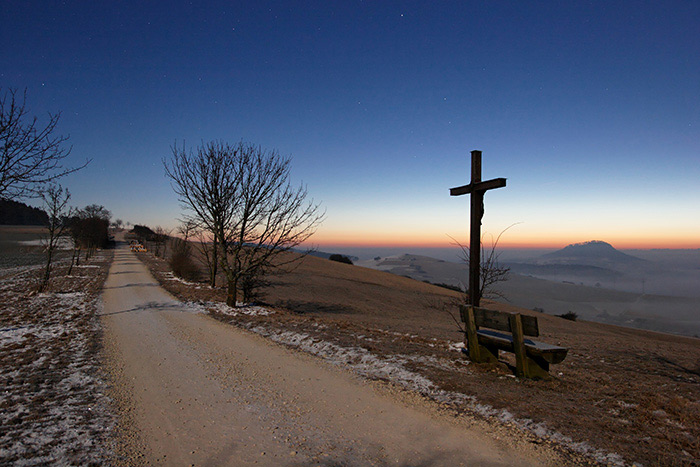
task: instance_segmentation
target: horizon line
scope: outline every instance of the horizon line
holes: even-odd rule
[[[301,246],[316,247],[317,249],[328,248],[370,248],[374,249],[385,248],[448,249],[460,250],[460,245],[450,244],[402,242],[391,243],[383,241],[373,242],[341,242],[323,241],[321,242],[306,242]],[[670,242],[666,243],[656,242],[626,242],[614,243],[605,241],[616,249],[623,250],[700,250],[700,245],[677,244],[680,242]],[[585,243],[587,241],[572,241],[570,242],[545,243],[513,242],[504,242],[498,245],[497,249],[505,250],[520,249],[526,250],[529,249],[560,249],[570,245],[581,243]],[[484,246],[488,249],[491,246]]]

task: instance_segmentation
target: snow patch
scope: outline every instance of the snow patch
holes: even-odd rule
[[[335,365],[348,367],[358,374],[373,379],[387,380],[439,402],[451,405],[465,405],[479,415],[513,425],[540,438],[552,440],[574,451],[585,455],[607,465],[618,466],[627,465],[621,455],[594,448],[586,442],[576,442],[570,437],[551,429],[541,422],[535,422],[530,419],[521,419],[504,409],[497,409],[489,405],[480,403],[473,396],[438,388],[431,380],[405,368],[405,364],[410,361],[430,364],[439,366],[443,365],[439,359],[427,357],[410,357],[405,355],[377,356],[360,347],[345,347],[304,334],[291,331],[277,331],[261,326],[246,326],[249,330],[282,344],[294,347],[325,359]],[[463,343],[454,343],[449,347],[460,351],[464,347]]]
[[[449,344],[449,350],[454,351],[462,352],[465,348],[465,346],[464,342],[455,342]]]

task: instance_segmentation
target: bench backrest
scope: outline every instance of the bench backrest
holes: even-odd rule
[[[483,327],[512,333],[510,317],[512,313],[505,312],[476,307],[473,307],[475,323],[477,327]],[[522,326],[524,335],[528,336],[539,337],[539,332],[537,318],[532,316],[525,315],[521,315]],[[465,316],[468,308],[464,305],[460,305],[460,311],[464,321],[466,322]]]

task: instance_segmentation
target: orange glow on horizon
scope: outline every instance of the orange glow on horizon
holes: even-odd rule
[[[651,236],[645,237],[623,236],[619,234],[613,235],[580,234],[575,236],[562,236],[558,237],[553,235],[531,236],[513,236],[516,238],[501,238],[497,248],[508,249],[559,249],[571,244],[597,240],[605,241],[617,249],[700,249],[700,242],[697,238],[669,237],[664,238]],[[322,235],[314,236],[306,243],[321,247],[326,246],[356,248],[384,247],[429,248],[457,248],[455,241],[446,235],[441,237],[434,235],[426,236],[416,235],[393,235],[384,233],[379,235],[357,235]],[[490,247],[492,242],[491,236],[485,236],[483,240],[486,247]],[[468,239],[465,234],[463,240],[455,237],[463,245],[468,245]]]

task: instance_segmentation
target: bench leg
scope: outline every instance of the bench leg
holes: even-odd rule
[[[490,346],[486,346],[479,343],[481,359],[481,363],[496,363],[500,360],[498,358],[499,356],[499,351],[497,347]]]
[[[525,365],[528,379],[529,378],[547,380],[551,379],[549,372],[549,363],[545,360],[537,357],[533,358],[526,356],[525,361]]]
[[[523,328],[520,314],[514,314],[509,316],[509,320],[513,341],[513,352],[515,353],[516,361],[516,376],[527,378],[531,377],[524,344]]]
[[[477,363],[498,363],[498,348],[485,346],[479,343],[477,339],[468,339],[467,344],[469,351],[469,357],[472,362]]]
[[[470,360],[475,363],[494,363],[498,361],[498,348],[489,348],[483,345],[478,342],[477,329],[474,316],[473,308],[470,306],[460,306],[460,312],[466,325],[466,332],[467,344],[469,352]]]

